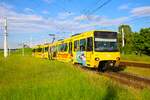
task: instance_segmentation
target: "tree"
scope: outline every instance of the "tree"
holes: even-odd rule
[[[140,30],[140,34],[143,40],[143,47],[144,45],[143,49],[144,47],[144,52],[142,53],[150,55],[150,28],[144,28]]]
[[[122,33],[122,28],[123,28],[125,35],[130,35],[132,32],[132,30],[130,26],[128,25],[120,25],[119,28],[119,33],[123,34]]]
[[[133,45],[132,41],[133,43],[133,37],[132,32],[133,34],[131,27],[128,25],[120,25],[118,30],[119,32],[118,36],[119,46],[120,49],[123,50],[127,53],[127,52],[130,53],[132,52]],[[123,29],[125,36],[125,46],[123,49],[121,45],[122,45],[122,29]]]
[[[139,33],[134,33],[134,43],[133,41],[134,45],[134,50],[137,51],[141,56],[142,52],[144,54],[150,55],[150,28],[145,28],[141,29]]]
[[[144,48],[143,43],[144,42],[140,34],[136,32],[132,35],[134,35],[134,42],[133,40],[134,47],[134,51],[139,54],[141,55]]]

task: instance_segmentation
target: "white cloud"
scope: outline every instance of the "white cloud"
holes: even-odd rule
[[[134,8],[129,12],[134,16],[150,16],[150,6],[145,6],[141,7]]]
[[[31,33],[37,33],[59,32],[81,32],[95,29],[95,26],[106,27],[113,26],[117,26],[120,24],[121,24],[127,20],[128,20],[128,17],[121,17],[113,19],[107,18],[106,16],[92,15],[87,16],[85,15],[78,15],[78,16],[73,13],[66,12],[58,13],[58,15],[54,17],[52,17],[46,18],[40,15],[37,15],[33,13],[28,13],[22,12],[24,13],[19,13],[10,7],[3,5],[0,4],[0,23],[2,27],[3,17],[7,17],[8,19],[8,32],[11,33],[22,33],[26,34]],[[28,11],[32,11],[32,9],[28,8],[25,9]],[[1,29],[0,31],[2,31]]]
[[[117,8],[120,10],[128,10],[129,8],[129,4],[124,4],[120,6]]]
[[[104,16],[90,15],[91,16],[82,15],[81,16],[77,16],[73,19],[76,21],[86,21],[87,20],[89,24],[88,23],[88,27],[91,26],[91,27],[96,25],[103,26],[116,26],[123,23],[129,19],[129,17],[123,17],[112,19],[108,18]],[[85,26],[87,26],[86,23]]]
[[[43,31],[45,31],[45,29],[47,30],[51,29],[48,26],[49,24],[42,16],[31,14],[18,13],[16,12],[15,11],[3,6],[0,6],[0,20],[3,20],[3,17],[7,17],[8,21],[8,30],[12,33],[26,33],[39,32],[36,30],[40,30],[40,32]]]
[[[130,18],[127,17],[119,17],[121,18],[109,19],[105,18],[99,22],[100,25],[105,26],[117,26],[125,22]]]
[[[35,11],[33,9],[29,8],[25,8],[24,11],[26,13],[33,13]]]
[[[105,18],[105,16],[91,15],[81,15],[79,16],[75,16],[74,19],[76,21],[83,21],[94,22],[97,21],[95,22],[100,21]]]
[[[46,10],[42,11],[43,14],[48,14],[50,13]]]
[[[77,16],[73,19],[76,21],[88,20],[86,19],[88,19],[86,15],[79,15],[81,16]]]
[[[60,12],[62,13],[58,13],[58,19],[68,19],[66,18],[71,17],[75,14],[74,13],[68,12]]]
[[[72,32],[72,31],[77,32],[86,30],[90,29],[94,29],[95,25],[104,26],[116,26],[128,20],[128,17],[124,17],[112,19],[103,16],[93,15],[88,15],[90,16],[82,15],[77,16],[73,13],[64,12],[57,14],[59,15],[54,18],[52,17],[48,18],[44,18],[43,16],[32,14],[34,13],[29,14],[21,13],[16,12],[16,11],[9,8],[8,7],[0,6],[0,18],[7,16],[8,18],[8,28],[9,32],[14,33],[39,33],[43,32],[44,33],[52,31],[56,32],[61,31],[59,32],[63,31]],[[31,10],[33,9],[26,8],[26,10]],[[84,22],[84,23],[82,22],[83,20]]]

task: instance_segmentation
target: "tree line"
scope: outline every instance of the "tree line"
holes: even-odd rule
[[[139,30],[141,31],[137,32],[132,32],[132,30],[130,26],[128,25],[120,25],[118,29],[119,33],[118,31],[118,42],[120,43],[118,43],[120,51],[123,52],[123,50],[125,54],[133,54],[133,53],[137,55],[140,55],[145,54],[150,56],[150,27],[148,28],[143,28]],[[123,48],[122,45],[122,35],[123,31],[124,33],[125,46]]]

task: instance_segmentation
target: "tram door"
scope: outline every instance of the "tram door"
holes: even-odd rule
[[[74,59],[71,57],[73,56],[72,51],[72,42],[69,42],[69,54],[71,59],[70,60]]]
[[[93,39],[94,38],[90,37],[88,38],[87,39],[87,43],[86,56],[86,65],[91,67],[93,62],[92,60],[93,54]]]

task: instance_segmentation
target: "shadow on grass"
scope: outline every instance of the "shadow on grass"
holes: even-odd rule
[[[117,96],[117,90],[114,86],[110,85],[109,85],[106,90],[106,94],[104,96],[102,100],[117,100],[118,99]]]

